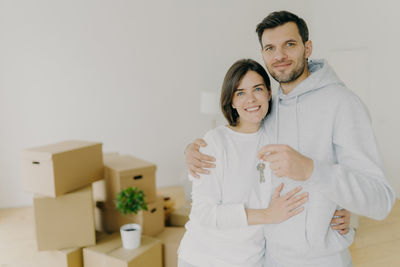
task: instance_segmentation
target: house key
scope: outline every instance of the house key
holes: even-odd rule
[[[265,165],[263,161],[260,161],[257,165],[257,169],[260,173],[260,177],[259,181],[260,183],[264,183],[265,181],[264,172],[263,172],[265,168]]]

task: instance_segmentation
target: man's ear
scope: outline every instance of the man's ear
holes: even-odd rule
[[[312,42],[313,41],[309,40],[307,41],[306,41],[304,45],[305,45],[305,58],[307,58],[307,59],[311,56],[312,52]]]

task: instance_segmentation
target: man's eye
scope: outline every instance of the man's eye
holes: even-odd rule
[[[265,51],[269,52],[267,51],[272,51],[274,49],[271,47],[267,47],[266,46]]]
[[[292,43],[287,43],[287,46],[290,47],[294,46],[296,44]]]
[[[263,91],[263,88],[259,87],[255,88],[256,91]]]

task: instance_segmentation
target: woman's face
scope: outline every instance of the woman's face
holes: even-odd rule
[[[239,127],[249,127],[256,126],[258,127],[260,123],[265,116],[268,110],[269,104],[268,102],[271,96],[270,92],[268,91],[263,79],[257,72],[253,71],[248,71],[243,77],[240,82],[237,89],[234,93],[232,101],[232,105],[237,111],[239,115]]]

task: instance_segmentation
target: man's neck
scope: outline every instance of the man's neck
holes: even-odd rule
[[[286,83],[280,83],[280,88],[281,86],[282,91],[285,95],[289,94],[293,89],[310,75],[310,73],[308,69],[308,67],[307,66],[304,70],[304,71],[296,80]]]

